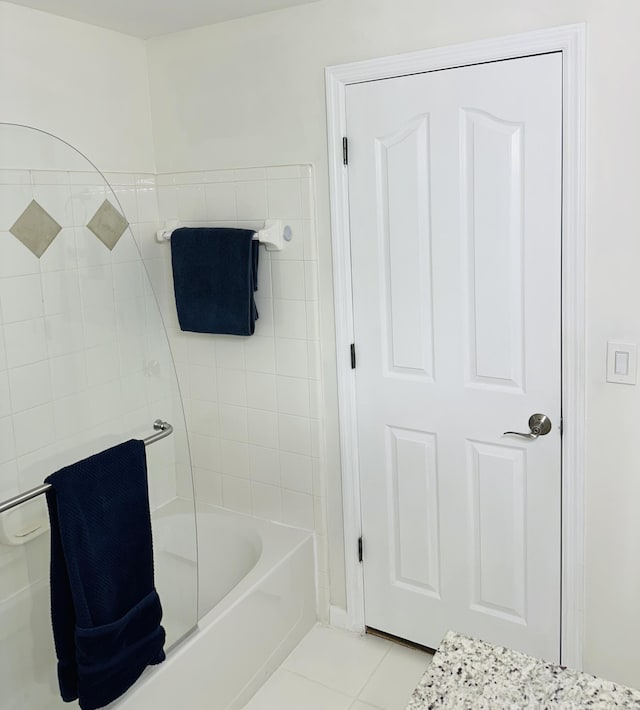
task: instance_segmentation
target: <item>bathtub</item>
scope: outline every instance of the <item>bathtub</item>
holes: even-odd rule
[[[169,649],[164,664],[148,669],[127,695],[109,707],[119,710],[171,710],[179,706],[193,710],[239,710],[316,622],[314,543],[312,533],[237,514],[206,504],[198,509],[198,529],[199,547],[198,622],[195,631]],[[167,554],[180,564],[195,565],[192,537],[175,532],[187,529],[193,515],[175,501],[154,523],[157,554]],[[155,566],[173,575],[173,585],[159,577],[156,581],[167,612],[165,623],[170,644],[173,626],[181,628],[172,617],[172,608],[177,608],[171,595],[191,592],[175,584],[175,569],[163,562]]]

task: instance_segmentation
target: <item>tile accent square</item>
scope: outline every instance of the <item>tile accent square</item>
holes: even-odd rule
[[[63,227],[33,199],[24,211],[9,230],[13,235],[37,257],[40,258],[56,237]]]
[[[107,199],[102,204],[87,225],[88,229],[92,232],[107,246],[109,250],[113,249],[125,231],[128,226],[128,222],[124,217]]]

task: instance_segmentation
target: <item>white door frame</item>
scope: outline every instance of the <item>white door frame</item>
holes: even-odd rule
[[[486,62],[560,51],[563,56],[562,337],[562,403],[564,427],[562,445],[562,576],[561,663],[582,670],[583,656],[584,567],[585,354],[585,53],[586,29],[584,24],[576,24],[493,39],[329,67],[325,70],[327,104],[337,364],[341,446],[347,606],[346,614],[336,609],[331,621],[353,630],[365,631],[363,568],[357,558],[357,541],[361,534],[360,483],[357,441],[357,418],[355,379],[348,354],[354,331],[352,300],[348,175],[343,163],[342,137],[346,135],[346,87],[351,84]]]

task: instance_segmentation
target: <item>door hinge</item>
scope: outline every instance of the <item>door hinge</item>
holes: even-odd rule
[[[363,561],[363,539],[361,535],[358,540],[358,560],[361,564]]]
[[[351,370],[356,368],[356,358],[355,345],[353,342],[350,346]]]
[[[348,165],[348,141],[347,137],[343,137],[342,141],[343,157],[343,163],[345,166]]]
[[[563,436],[564,426],[563,418],[561,418],[560,421],[559,430],[560,428],[560,434],[561,438]]]

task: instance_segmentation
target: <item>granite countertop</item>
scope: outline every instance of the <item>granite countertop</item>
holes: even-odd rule
[[[450,631],[446,634],[433,660],[413,694],[406,710],[444,709],[449,710],[521,710],[545,710],[549,709],[570,710],[624,708],[640,709],[640,692],[584,673],[563,668],[502,647],[495,646]]]

